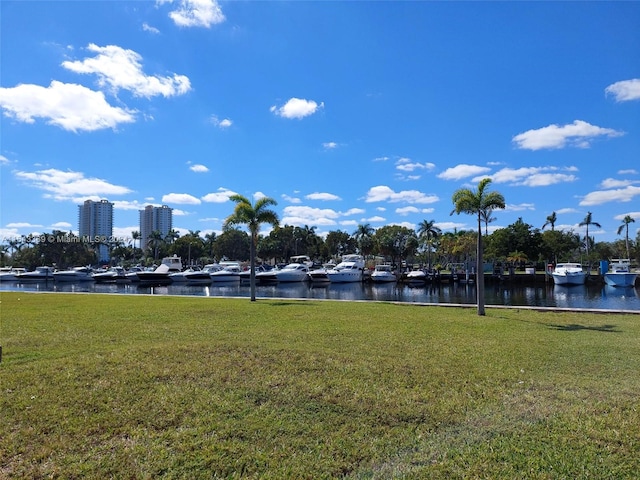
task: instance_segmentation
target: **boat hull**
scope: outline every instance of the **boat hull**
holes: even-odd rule
[[[552,275],[554,282],[554,284],[559,285],[584,285],[586,280],[586,274],[582,273],[570,274],[559,274],[553,273]]]
[[[610,273],[605,273],[604,278],[606,284],[611,286],[618,287],[634,287],[636,282],[637,274],[635,273],[616,273],[608,272]]]

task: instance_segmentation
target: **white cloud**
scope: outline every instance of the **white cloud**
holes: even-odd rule
[[[385,222],[386,220],[386,218],[381,216],[374,216],[367,219],[363,219],[364,222]]]
[[[619,180],[611,178],[607,178],[601,182],[600,187],[606,189],[608,189],[624,187],[638,183],[640,183],[639,181],[623,180]]]
[[[328,150],[337,148],[338,146],[339,145],[335,142],[326,142],[322,144],[323,147]]]
[[[382,156],[384,157],[377,157],[372,160],[375,162],[384,162],[389,160],[390,158],[386,156]]]
[[[30,186],[47,192],[44,197],[60,200],[75,200],[83,196],[85,197],[99,195],[120,195],[131,193],[131,190],[125,187],[111,184],[104,180],[96,178],[86,178],[83,173],[71,171],[63,171],[55,169],[49,169],[33,172],[27,172],[19,171],[15,172],[15,176],[20,180],[25,182]]]
[[[535,205],[533,204],[528,203],[524,203],[522,204],[506,204],[505,209],[502,211],[509,212],[522,211],[531,210],[535,210]]]
[[[527,186],[531,187],[548,186],[553,184],[573,182],[578,179],[574,174],[558,173],[559,170],[572,172],[577,170],[574,166],[561,168],[557,167],[523,167],[518,169],[504,168],[493,174],[488,176],[496,183],[508,183],[515,186]],[[473,181],[479,181],[486,176],[473,178]]]
[[[608,137],[615,137],[623,135],[625,133],[611,129],[595,126],[580,120],[575,120],[574,123],[561,126],[553,124],[539,129],[527,131],[514,136],[512,140],[519,149],[535,150],[546,149],[559,149],[569,146],[581,148],[589,148],[591,140],[597,137],[603,136]]]
[[[64,222],[60,221],[62,222],[57,222],[51,225],[52,228],[59,229],[70,229],[72,228],[72,224],[68,222]]]
[[[386,201],[393,203],[402,202],[413,204],[417,204],[434,203],[440,200],[438,196],[432,194],[430,195],[425,194],[416,190],[411,190],[395,192],[387,186],[378,186],[370,188],[364,200],[368,203]]]
[[[564,208],[556,210],[556,214],[560,215],[561,214],[573,213],[577,213],[577,210],[573,208]]]
[[[461,230],[468,226],[464,223],[450,222],[437,222],[435,225],[442,230],[455,230],[453,229]]]
[[[154,34],[159,34],[160,32],[158,29],[149,25],[145,22],[142,26],[143,31],[145,31]]]
[[[204,165],[198,164],[194,164],[196,165],[192,165],[188,168],[192,171],[198,173],[205,173],[209,171],[208,167],[207,167]]]
[[[430,171],[435,168],[435,164],[431,163],[424,163],[424,164],[417,162],[411,162],[411,160],[407,158],[400,158],[396,163],[396,169],[405,172],[412,172],[416,170],[425,170]]]
[[[419,213],[419,209],[416,207],[412,206],[409,206],[405,207],[398,208],[394,211],[399,215],[404,216],[406,216],[412,213]]]
[[[210,118],[211,122],[216,126],[222,129],[224,129],[228,128],[232,126],[233,122],[231,119],[227,118],[220,120],[216,115],[212,115]]]
[[[15,222],[13,223],[9,223],[5,226],[10,229],[31,228],[40,228],[44,226],[42,225],[37,225],[31,224],[27,222]]]
[[[446,180],[459,180],[489,172],[491,169],[487,167],[478,166],[476,165],[460,164],[456,166],[449,168],[437,175],[437,177]]]
[[[632,79],[630,80],[620,81],[606,87],[605,91],[607,95],[609,94],[613,95],[618,102],[636,100],[640,100],[640,79]]]
[[[6,165],[10,163],[10,160],[3,155],[0,155],[0,165]]]
[[[303,202],[302,201],[300,198],[294,197],[284,194],[281,195],[281,196],[284,200],[294,204],[298,204]]]
[[[346,216],[357,215],[365,213],[365,210],[360,208],[351,208],[344,212],[342,212],[342,215]]]
[[[636,212],[630,212],[618,215],[617,215],[613,218],[616,220],[622,221],[627,216],[629,216],[634,219],[639,220],[640,220],[640,211]]]
[[[137,200],[133,201],[109,200],[114,204],[114,209],[119,210],[142,210],[148,203],[141,203]]]
[[[135,122],[134,111],[112,106],[106,101],[103,93],[91,90],[81,85],[75,84],[67,84],[57,81],[52,81],[49,87],[30,84],[22,84],[12,88],[0,88],[0,105],[5,111],[5,115],[25,123],[34,123],[36,118],[42,118],[49,124],[54,125],[69,131],[92,131],[108,128],[115,129],[119,124]]]
[[[638,171],[634,169],[626,169],[622,170],[619,170],[617,173],[620,175],[625,175],[629,174],[633,175],[638,174]]]
[[[618,189],[598,191],[591,192],[584,196],[578,205],[585,206],[599,205],[601,204],[611,202],[629,202],[635,197],[640,195],[640,187],[628,186],[627,187]]]
[[[284,208],[281,223],[283,225],[287,225],[300,226],[304,225],[325,226],[329,226],[337,224],[336,219],[339,217],[339,213],[331,209],[322,209],[305,206],[288,206]]]
[[[184,204],[197,205],[201,204],[201,200],[189,194],[179,193],[172,193],[162,196],[162,204],[170,204],[168,203],[177,204]]]
[[[218,24],[224,22],[225,18],[219,5],[216,0],[180,0],[179,5],[177,9],[169,13],[169,15],[176,25],[182,27],[203,27],[208,28],[213,24]],[[158,2],[162,4],[167,2]]]
[[[149,98],[158,95],[166,97],[184,94],[191,90],[190,80],[187,76],[175,74],[166,77],[145,75],[142,70],[141,62],[142,58],[139,54],[132,50],[124,49],[115,45],[101,47],[90,43],[86,49],[98,55],[81,61],[66,61],[62,63],[63,67],[80,74],[97,74],[100,87],[109,87],[115,92],[121,89],[130,91],[136,96]]]
[[[269,109],[273,113],[284,118],[296,118],[300,119],[313,114],[320,108],[324,108],[324,103],[317,104],[316,101],[296,98],[290,98],[285,105],[278,107],[274,105]]]
[[[202,197],[202,201],[210,203],[223,203],[228,201],[230,196],[236,195],[236,192],[235,192],[222,187],[218,189],[218,192],[210,193]]]
[[[306,199],[313,200],[332,201],[336,200],[340,200],[342,199],[338,196],[328,193],[316,192],[305,196]]]

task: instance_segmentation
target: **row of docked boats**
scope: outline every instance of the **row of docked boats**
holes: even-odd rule
[[[608,266],[606,271],[601,272],[606,284],[615,287],[634,287],[637,279],[638,273],[631,270],[631,263],[629,259],[612,259]],[[554,284],[570,286],[573,285],[584,285],[589,275],[580,263],[569,262],[567,263],[558,263],[551,272]]]

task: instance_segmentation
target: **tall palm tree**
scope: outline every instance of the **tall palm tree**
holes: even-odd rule
[[[552,214],[546,217],[546,221],[543,225],[542,227],[543,231],[549,224],[551,226],[551,230],[554,231],[555,224],[557,220],[557,216],[555,211],[553,211]]]
[[[586,248],[586,256],[588,260],[589,258],[589,225],[593,225],[597,227],[597,228],[601,228],[601,225],[599,223],[592,221],[592,212],[588,212],[587,215],[583,221],[579,223],[579,226],[586,226],[586,234],[585,236],[586,240],[585,244]]]
[[[250,244],[250,276],[251,302],[255,301],[255,263],[256,249],[260,227],[261,224],[266,223],[270,224],[274,227],[277,227],[279,223],[278,215],[267,207],[277,205],[276,201],[269,197],[263,197],[259,199],[253,204],[244,196],[236,194],[229,198],[236,203],[234,211],[224,222],[224,228],[242,224],[246,225],[250,232],[251,241]]]
[[[422,238],[424,237],[427,248],[428,268],[431,269],[431,249],[432,247],[431,242],[435,239],[442,233],[440,228],[435,225],[435,220],[424,220],[419,223],[417,232],[419,237]]]
[[[630,216],[631,215],[626,215],[622,221],[623,223],[619,227],[616,234],[620,235],[623,230],[625,230],[625,238],[627,258],[630,259],[629,238],[629,224],[635,222],[635,219]]]
[[[506,205],[503,195],[497,192],[486,192],[487,187],[491,182],[491,178],[484,178],[479,182],[476,192],[466,188],[459,189],[454,192],[452,198],[455,208],[451,213],[464,213],[477,216],[477,223],[478,233],[477,237],[476,274],[477,310],[479,316],[485,316],[484,295],[484,281],[482,239],[482,217],[483,213],[489,210],[504,209]]]

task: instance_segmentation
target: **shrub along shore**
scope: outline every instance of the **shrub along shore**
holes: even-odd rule
[[[348,302],[179,297],[47,294],[2,292],[0,296],[0,344],[4,348],[0,371],[0,478],[312,478],[525,478],[529,479],[636,478],[640,468],[640,323],[636,315],[557,312],[487,308],[486,317],[478,317],[474,309],[363,302]]]

